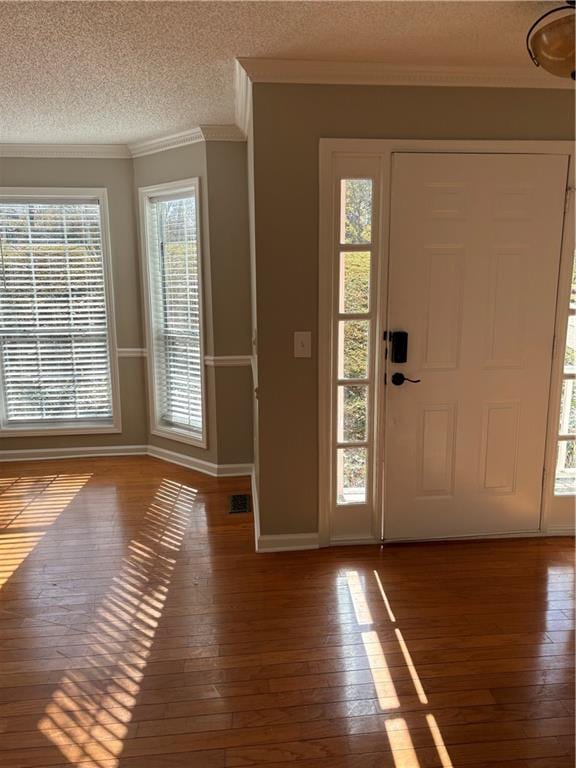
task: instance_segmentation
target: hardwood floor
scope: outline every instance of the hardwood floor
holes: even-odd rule
[[[227,515],[228,494],[248,491],[247,479],[212,479],[150,458],[127,458],[0,464],[0,765],[4,768],[39,766],[97,768],[204,768],[282,766],[298,768],[481,768],[564,768],[573,767],[572,539],[541,539],[351,548],[255,555],[251,515]]]

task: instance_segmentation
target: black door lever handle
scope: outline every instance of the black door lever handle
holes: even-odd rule
[[[421,380],[416,380],[406,377],[403,373],[399,372],[395,372],[391,378],[392,384],[397,386],[401,386],[406,381],[413,383],[420,383]]]

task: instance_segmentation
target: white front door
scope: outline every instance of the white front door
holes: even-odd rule
[[[533,532],[539,529],[548,401],[557,285],[568,162],[566,156],[542,155],[397,153],[392,160],[388,305],[388,330],[408,332],[407,363],[388,363],[385,414],[384,538],[390,540]],[[395,372],[420,382],[395,385],[390,379]]]

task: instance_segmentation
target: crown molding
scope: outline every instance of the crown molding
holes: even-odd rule
[[[236,125],[202,125],[188,131],[128,145],[128,149],[132,157],[139,157],[193,144],[209,141],[245,141],[244,137]]]
[[[149,140],[129,144],[127,148],[132,157],[140,157],[175,148],[202,142],[205,140],[201,128],[193,128],[191,130]]]
[[[201,125],[200,129],[203,135],[204,141],[221,141],[242,142],[246,140],[245,136],[237,125]]]
[[[184,132],[129,144],[28,144],[10,143],[0,144],[0,157],[31,158],[66,158],[127,159],[144,156],[188,145],[209,141],[229,141],[238,142],[245,141],[245,137],[240,129],[235,125],[204,125]]]
[[[252,83],[332,84],[351,85],[391,85],[518,88],[570,89],[574,87],[571,80],[552,76],[528,64],[526,68],[502,69],[488,67],[482,68],[434,66],[419,69],[405,66],[392,66],[382,63],[372,62],[315,61],[279,59],[240,58],[236,61],[244,70]],[[237,106],[243,94],[237,92],[242,80],[236,76]]]
[[[0,157],[27,158],[73,158],[116,159],[129,159],[131,154],[127,146],[122,144],[48,144],[4,143],[0,145]]]
[[[235,62],[234,84],[235,104],[235,121],[236,125],[245,137],[248,137],[251,128],[252,120],[252,83],[247,72],[238,59]]]

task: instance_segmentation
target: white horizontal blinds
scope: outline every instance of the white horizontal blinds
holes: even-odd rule
[[[203,416],[200,272],[197,218],[197,197],[193,189],[179,196],[151,198],[148,204],[150,294],[152,314],[157,419],[160,425],[182,429],[199,438],[203,437]]]
[[[37,423],[46,427],[65,423],[92,422],[103,425],[112,423],[112,401],[109,342],[100,211],[99,201],[12,202],[0,200],[0,347],[3,391],[3,422],[6,427]]]

